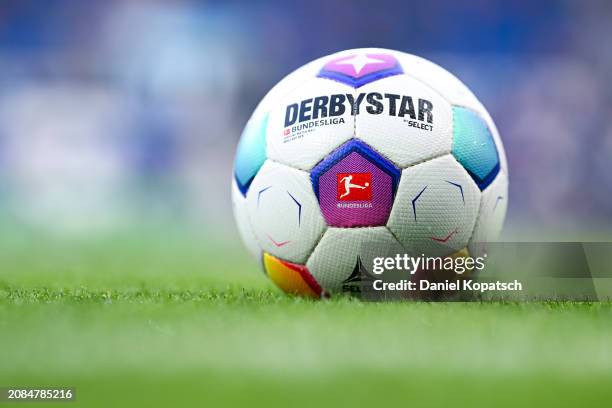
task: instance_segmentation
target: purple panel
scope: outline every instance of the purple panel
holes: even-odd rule
[[[320,77],[335,80],[357,88],[366,84],[382,78],[403,73],[402,69],[397,60],[394,56],[387,54],[369,54],[356,54],[337,58],[327,63],[321,70],[318,75]]]
[[[360,141],[352,140],[338,149],[316,167],[311,174],[315,192],[318,198],[323,215],[328,225],[338,227],[356,227],[385,225],[390,213],[400,171],[366,145]],[[348,176],[353,176],[348,180],[344,180]]]

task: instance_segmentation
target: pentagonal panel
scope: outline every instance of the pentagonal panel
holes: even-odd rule
[[[452,113],[450,104],[428,85],[406,75],[396,75],[368,84],[358,89],[356,100],[356,136],[390,159],[400,167],[405,167],[450,152],[452,143]]]
[[[353,87],[357,88],[380,79],[402,73],[402,69],[397,60],[391,52],[380,52],[375,50],[357,49],[328,60],[318,74],[319,77],[333,80],[341,82]]]
[[[308,297],[320,298],[323,294],[322,288],[309,272],[306,266],[288,262],[264,252],[263,261],[264,268],[269,278],[282,290],[286,293]]]
[[[508,196],[508,178],[504,172],[500,172],[492,183],[482,192],[482,196],[479,213],[473,233],[468,247],[472,256],[482,256],[486,251],[486,243],[494,241],[498,238],[502,228],[507,208]]]
[[[261,250],[253,232],[248,216],[246,200],[239,189],[235,180],[232,181],[232,202],[234,217],[238,230],[243,242],[251,254],[258,260],[261,258]]]
[[[402,244],[415,253],[436,256],[449,255],[465,247],[470,239],[477,215],[480,201],[480,191],[462,166],[451,155],[447,155],[403,170],[400,183],[388,226]]]
[[[312,183],[324,217],[328,225],[342,227],[372,226],[385,225],[391,209],[400,174],[398,169],[364,143],[353,139],[336,150],[315,167],[311,173]]]
[[[339,228],[329,228],[324,235],[306,264],[309,271],[321,286],[328,292],[353,292],[358,280],[374,276],[373,271],[374,258],[381,257],[393,257],[404,252],[403,248],[385,227],[373,227],[369,228],[343,229]]]
[[[255,235],[262,249],[271,254],[284,260],[297,263],[304,263],[313,248],[325,229],[325,224],[320,212],[318,203],[313,193],[308,173],[273,162],[267,161],[262,167],[253,181],[247,195],[247,205],[249,217]]]
[[[452,153],[456,160],[465,168],[481,190],[484,190],[490,184],[500,171],[500,161],[496,145],[492,135],[491,131],[482,117],[473,110],[462,107],[453,107],[453,140]]]
[[[498,152],[500,164],[500,168],[508,175],[508,171],[509,171],[504,147],[500,136],[497,128],[489,113],[482,104],[477,105],[479,106],[473,107],[471,105],[470,109],[477,111],[480,115],[486,122],[487,126],[490,131],[495,142],[497,152]]]
[[[242,194],[246,195],[249,187],[258,170],[259,170],[266,160],[266,144],[265,139],[268,117],[267,113],[262,115],[255,115],[251,117],[244,130],[237,148],[236,156],[234,162],[234,174],[236,185]]]
[[[314,78],[285,95],[271,112],[268,121],[267,136],[267,151],[268,157],[278,162],[301,169],[308,170],[335,148],[353,137],[354,131],[354,121],[351,111],[352,88],[337,82],[319,78]]]

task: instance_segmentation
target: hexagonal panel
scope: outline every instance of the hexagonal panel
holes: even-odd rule
[[[316,198],[313,193],[309,178],[308,173],[269,161],[266,161],[253,181],[247,195],[247,205],[249,218],[254,234],[263,250],[284,260],[297,263],[304,263],[326,227]]]
[[[364,143],[357,140],[351,140],[336,150],[315,167],[310,174],[315,194],[318,200],[324,217],[328,225],[341,227],[376,226],[385,224],[390,213],[401,172],[388,161]]]
[[[453,139],[452,154],[463,166],[474,180],[480,189],[483,190],[490,185],[500,171],[500,161],[496,145],[491,132],[485,121],[475,112],[470,109],[455,106],[453,109]]]
[[[482,196],[479,213],[473,233],[468,247],[472,255],[477,256],[482,256],[486,251],[486,243],[497,240],[501,231],[506,213],[508,198],[508,178],[502,170],[497,176],[491,184],[482,192]]]
[[[407,75],[428,84],[440,94],[452,105],[460,106],[468,108],[478,113],[486,122],[491,132],[497,148],[500,159],[500,165],[503,170],[507,171],[507,163],[502,142],[494,123],[486,109],[466,85],[460,80],[448,71],[436,64],[423,58],[406,53],[396,52],[394,54],[399,61]]]
[[[433,62],[418,56],[401,52],[395,54],[407,75],[428,84],[450,103],[454,105],[465,106],[473,106],[479,103],[477,99],[465,84],[450,72]]]
[[[312,275],[327,292],[354,292],[357,275],[373,275],[373,260],[377,257],[393,257],[398,254],[403,254],[404,250],[386,227],[373,227],[369,228],[343,229],[339,228],[329,228],[324,235],[306,264],[308,269]]]
[[[474,227],[480,203],[480,191],[462,166],[449,154],[403,170],[398,191],[388,224],[389,228],[406,248],[417,254],[436,256],[448,255],[466,247]]]
[[[319,78],[314,78],[300,85],[279,100],[277,105],[270,113],[266,136],[268,157],[275,161],[304,170],[309,170],[332,150],[353,137],[354,133],[354,121],[351,108],[352,88],[340,83]]]
[[[359,88],[359,92],[363,94],[356,118],[356,137],[364,141],[402,168],[429,159],[450,153],[452,144],[452,114],[450,104],[429,86],[406,75],[399,75],[390,77],[371,83]]]

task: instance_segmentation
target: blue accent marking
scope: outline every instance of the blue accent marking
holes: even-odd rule
[[[380,79],[391,76],[402,74],[403,70],[398,62],[396,66],[383,70],[371,73],[367,75],[357,78],[334,71],[328,71],[323,68],[318,74],[317,77],[334,80],[348,85],[357,88]]]
[[[258,192],[257,205],[258,209],[260,202],[261,194],[272,187],[273,186],[269,186],[262,189]]]
[[[461,193],[463,204],[465,204],[464,192],[463,191],[462,185],[447,180],[446,182],[459,188]]]
[[[318,201],[319,199],[319,178],[339,162],[352,153],[356,152],[375,165],[381,170],[389,175],[392,180],[392,193],[394,198],[395,196],[399,179],[401,175],[401,171],[390,162],[379,154],[364,142],[356,139],[351,139],[335,150],[312,169],[310,176],[313,188]]]
[[[453,141],[452,154],[467,171],[474,180],[480,189],[483,190],[495,179],[500,170],[500,166],[499,155],[492,134],[485,121],[475,112],[467,108],[454,106],[453,109]]]
[[[287,193],[296,204],[298,207],[298,226],[302,225],[301,224],[301,220],[302,206],[294,196],[288,191],[287,192]]]
[[[417,221],[416,212],[416,202],[420,197],[426,189],[429,186],[425,186],[421,191],[412,201],[413,212],[414,216],[414,220],[415,222]]]
[[[268,120],[267,114],[259,118],[249,120],[243,132],[238,146],[234,164],[234,174],[239,190],[245,196],[255,176],[266,160],[266,143],[265,139]]]

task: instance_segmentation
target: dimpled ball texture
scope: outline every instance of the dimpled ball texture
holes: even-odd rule
[[[506,212],[508,176],[505,154],[497,129],[484,107],[462,82],[438,65],[417,56],[385,49],[353,49],[326,56],[304,65],[280,81],[261,101],[246,124],[237,149],[232,184],[233,209],[239,232],[246,246],[262,265],[267,276],[285,292],[316,298],[346,291],[347,286],[371,272],[374,257],[404,254],[447,257],[459,254],[482,255],[486,250],[486,243],[495,240],[501,231]]]

